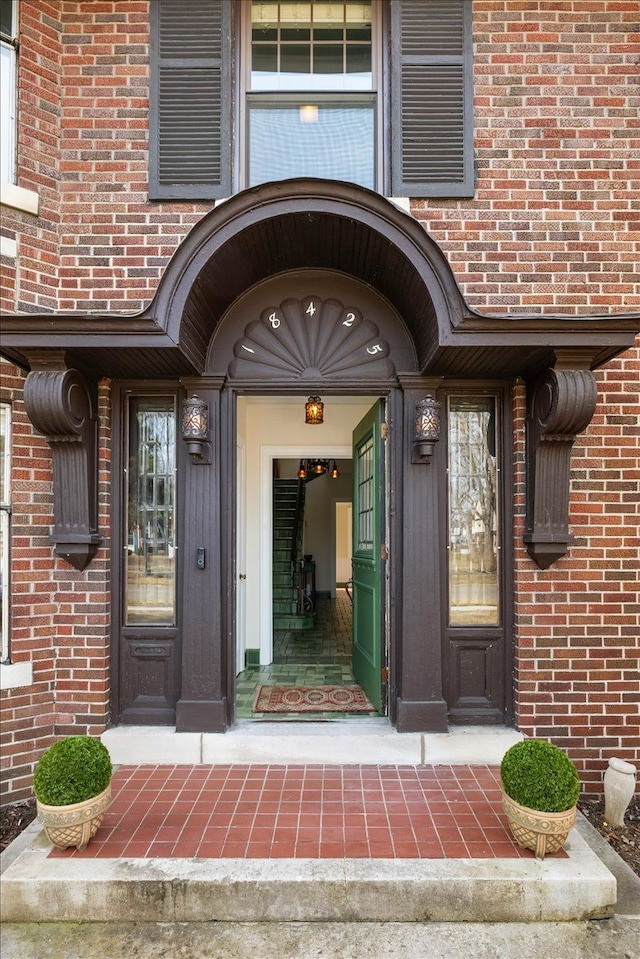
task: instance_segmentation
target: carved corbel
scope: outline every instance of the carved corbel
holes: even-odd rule
[[[528,552],[541,569],[546,569],[566,553],[573,539],[569,531],[569,503],[571,450],[577,435],[587,427],[593,415],[597,399],[596,382],[587,362],[579,363],[574,358],[570,368],[561,360],[555,368],[546,370],[534,383],[528,386],[527,449],[527,515],[524,539]],[[587,368],[577,369],[578,364]]]
[[[46,437],[52,451],[54,510],[54,530],[51,537],[55,553],[79,570],[83,570],[95,555],[102,539],[98,532],[97,460],[98,432],[96,386],[76,370],[63,368],[59,357],[51,357],[32,359],[32,369],[25,382],[24,399],[26,410],[35,428]]]

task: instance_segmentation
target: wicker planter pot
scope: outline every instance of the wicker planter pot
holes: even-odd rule
[[[560,812],[543,812],[522,806],[513,800],[503,790],[502,797],[502,805],[512,833],[519,846],[533,850],[537,859],[543,859],[546,854],[558,851],[564,844],[576,820],[576,807]]]
[[[60,806],[52,806],[37,801],[37,817],[43,825],[48,838],[56,848],[62,849],[75,845],[79,850],[84,849],[90,840],[96,833],[111,802],[111,789],[110,784],[103,792],[80,803]]]

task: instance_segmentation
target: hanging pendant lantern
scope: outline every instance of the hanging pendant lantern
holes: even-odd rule
[[[310,396],[305,405],[305,423],[309,425],[318,425],[323,423],[323,417],[324,405],[320,396]]]

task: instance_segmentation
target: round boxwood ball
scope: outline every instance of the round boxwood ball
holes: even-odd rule
[[[543,812],[560,812],[570,809],[576,804],[580,791],[580,780],[575,766],[564,752],[553,744],[543,740],[527,739],[514,745],[505,753],[501,766],[501,777],[504,790],[513,800],[523,806]]]
[[[71,736],[58,741],[46,750],[37,764],[34,775],[34,791],[37,799],[46,805],[59,806],[82,802],[103,792],[109,784],[112,773],[112,766],[108,750],[99,740],[89,736]]]

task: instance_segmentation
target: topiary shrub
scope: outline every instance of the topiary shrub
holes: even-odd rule
[[[36,766],[34,777],[34,791],[37,799],[46,805],[57,806],[75,804],[91,798],[103,792],[109,784],[112,773],[112,766],[108,750],[100,741],[89,736],[70,736],[57,742],[47,749]]]
[[[553,744],[543,740],[529,739],[515,744],[506,752],[501,765],[501,775],[503,788],[507,795],[520,805],[543,812],[560,812],[570,809],[576,804],[580,790],[580,780],[575,766],[564,752]]]

